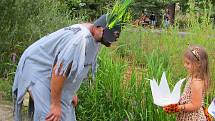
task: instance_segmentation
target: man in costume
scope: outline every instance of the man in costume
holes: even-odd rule
[[[26,92],[29,92],[33,100],[34,104],[34,113],[33,120],[36,121],[74,121],[76,120],[74,108],[72,104],[72,98],[80,87],[82,81],[86,76],[90,68],[90,66],[94,75],[96,64],[96,58],[100,47],[100,43],[108,47],[118,38],[121,30],[121,24],[124,20],[123,16],[126,14],[125,10],[131,2],[131,0],[125,0],[126,6],[123,2],[117,5],[124,5],[124,9],[121,13],[117,13],[113,11],[109,14],[103,15],[92,24],[90,23],[77,24],[64,28],[45,36],[30,46],[26,49],[21,57],[17,68],[13,86],[13,92],[15,99],[15,106],[14,115],[15,121],[21,121],[21,110],[23,98]]]

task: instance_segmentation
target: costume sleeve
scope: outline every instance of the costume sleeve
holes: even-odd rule
[[[68,77],[72,74],[71,73],[75,71],[76,72],[75,76],[79,75],[83,69],[84,68],[85,54],[86,42],[84,37],[80,37],[73,40],[70,40],[63,49],[59,51],[55,58],[56,62],[56,67],[55,74],[58,75],[62,75]]]

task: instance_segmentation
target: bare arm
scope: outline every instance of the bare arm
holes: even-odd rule
[[[201,103],[203,94],[204,86],[204,81],[200,81],[200,80],[193,79],[191,83],[191,92],[192,94],[191,99],[191,103],[186,104],[182,105],[179,105],[179,109],[183,109],[183,107],[185,112],[189,112],[197,110],[201,107]]]
[[[55,74],[56,66],[55,66],[52,73],[51,86],[51,105],[60,105],[61,103],[61,93],[65,79],[66,79],[66,77],[61,75],[57,75]]]
[[[56,66],[54,66],[52,73],[52,77],[50,85],[51,91],[51,102],[50,113],[47,115],[46,120],[47,121],[52,121],[54,120],[59,121],[61,117],[61,94],[64,82],[66,78],[65,76],[61,75],[55,74]]]

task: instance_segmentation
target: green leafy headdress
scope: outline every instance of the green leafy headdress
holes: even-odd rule
[[[117,24],[122,24],[128,22],[130,19],[130,12],[129,14],[128,9],[129,5],[134,1],[132,0],[123,0],[119,1],[120,0],[116,1],[116,2],[113,8],[109,13],[108,11],[107,23],[107,27],[110,29],[114,28]]]
[[[129,14],[128,9],[129,5],[134,1],[132,0],[117,0],[115,4],[111,10],[106,14],[101,16],[101,17],[94,22],[95,27],[96,26],[100,26],[104,28],[103,37],[102,41],[100,42],[106,46],[110,46],[111,43],[116,41],[116,36],[114,34],[117,30],[117,32],[121,32],[121,28],[123,24],[124,24],[130,20],[130,12]]]

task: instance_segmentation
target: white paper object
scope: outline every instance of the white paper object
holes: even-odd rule
[[[208,108],[208,112],[215,118],[215,97],[214,99]]]
[[[163,106],[161,107],[171,104],[175,104],[179,102],[180,98],[180,92],[181,86],[183,82],[185,79],[185,78],[180,80],[180,81],[177,82],[172,92],[170,92],[170,89],[167,81],[165,72],[163,72],[162,77],[160,83],[160,85],[158,85],[156,80],[155,79],[151,80],[150,78],[150,84],[153,98],[154,104],[158,105],[159,106]]]

